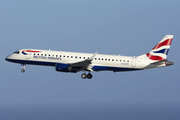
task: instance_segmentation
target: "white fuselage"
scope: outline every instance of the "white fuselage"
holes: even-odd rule
[[[57,63],[66,64],[72,65],[71,64],[80,62],[90,58],[93,54],[85,53],[69,52],[55,51],[47,50],[27,49],[21,49],[23,50],[19,50],[19,54],[12,54],[6,58],[6,60],[17,63],[25,64],[42,65],[52,66],[56,66]],[[148,68],[152,68],[152,66],[147,67],[151,62],[150,60],[146,60],[142,58],[124,56],[116,55],[109,55],[97,54],[93,60],[92,61],[90,65],[92,67],[92,71],[99,71],[108,70],[116,72],[119,71],[125,71],[140,70]],[[25,51],[24,53],[23,55],[23,51]]]

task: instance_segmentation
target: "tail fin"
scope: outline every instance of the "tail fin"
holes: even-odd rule
[[[170,48],[171,43],[173,38],[173,35],[167,35],[155,46],[149,53],[145,54],[146,58],[150,58],[148,59],[155,61],[159,61],[163,60],[167,58],[168,52]],[[140,56],[138,57],[143,57],[144,55]]]

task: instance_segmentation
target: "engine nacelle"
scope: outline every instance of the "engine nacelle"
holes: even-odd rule
[[[69,64],[65,64],[57,63],[55,67],[56,71],[63,72],[72,72],[76,73],[77,71],[72,68]]]

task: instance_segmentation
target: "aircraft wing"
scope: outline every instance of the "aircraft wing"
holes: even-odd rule
[[[73,67],[79,67],[83,70],[86,70],[93,71],[92,68],[92,67],[91,63],[95,56],[96,56],[97,52],[95,52],[90,58],[79,62],[73,63],[70,65]]]

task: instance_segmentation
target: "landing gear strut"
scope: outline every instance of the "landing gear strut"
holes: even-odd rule
[[[25,64],[22,64],[23,68],[21,71],[23,74],[25,71]]]
[[[87,75],[85,72],[80,76],[84,79],[87,79],[85,78],[91,79],[92,78],[92,74],[89,72]]]

